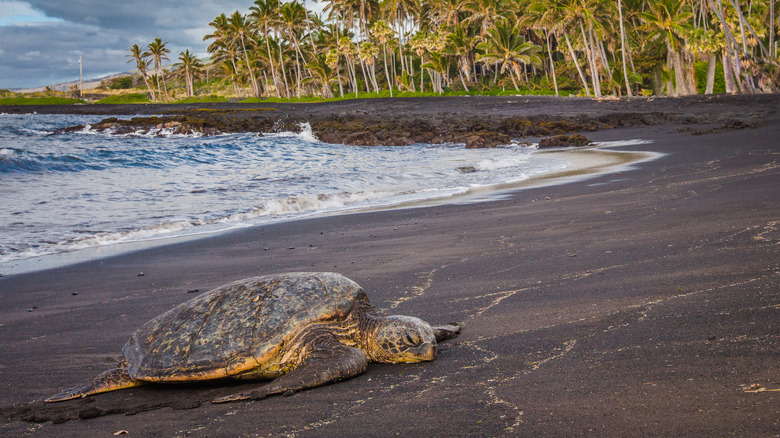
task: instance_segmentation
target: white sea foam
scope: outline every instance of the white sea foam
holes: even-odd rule
[[[488,150],[467,150],[461,145],[360,148],[318,142],[309,124],[302,124],[299,133],[239,134],[202,137],[176,134],[174,128],[157,128],[121,135],[94,130],[98,116],[25,116],[2,117],[0,124],[0,157],[11,157],[23,149],[37,165],[13,170],[13,177],[0,180],[4,208],[0,209],[0,223],[4,224],[0,242],[0,264],[88,248],[106,248],[175,237],[199,235],[247,226],[340,212],[447,201],[463,194],[486,193],[484,189],[521,181],[542,172],[556,171],[566,166],[555,154],[533,154],[534,148],[510,146]],[[45,136],[35,135],[19,136],[20,128],[49,132],[84,123],[82,131]],[[476,172],[462,172],[463,168],[474,168]]]
[[[318,142],[318,139],[313,135],[312,128],[309,122],[302,122],[300,125],[302,131],[298,135],[300,139],[311,143]]]

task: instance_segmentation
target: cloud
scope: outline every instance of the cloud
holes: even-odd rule
[[[133,43],[144,46],[157,37],[168,43],[171,59],[175,60],[179,52],[187,49],[199,55],[205,55],[208,43],[201,40],[208,31],[208,23],[222,12],[229,14],[236,10],[246,14],[253,0],[226,0],[218,2],[202,0],[136,0],[132,2],[110,2],[94,0],[69,1],[57,0],[40,0],[16,1],[0,0],[0,43],[0,88],[27,88],[69,81],[78,78],[78,57],[83,57],[85,79],[131,70],[133,66],[126,63],[128,50]],[[17,18],[25,15],[38,18],[23,20]]]
[[[57,19],[46,16],[42,11],[36,10],[27,2],[6,0],[0,0],[0,26],[3,26],[16,23],[30,23],[48,21],[57,21]]]

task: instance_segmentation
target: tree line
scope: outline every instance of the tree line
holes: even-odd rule
[[[778,75],[776,0],[382,0],[322,0],[323,14],[312,13],[303,1],[255,0],[248,13],[221,14],[208,24],[212,31],[203,38],[209,42],[210,66],[241,97],[300,97],[311,94],[327,98],[365,92],[411,92],[480,91],[498,88],[547,87],[557,95],[564,89],[588,96],[650,94],[676,96],[714,92],[716,73],[721,72],[725,93],[756,93],[777,91]],[[168,92],[161,66],[169,51],[158,37],[144,48],[131,46],[130,54],[153,100],[166,100]],[[189,50],[180,53],[174,72],[184,81],[188,96],[194,95],[194,81],[206,68]],[[695,65],[707,65],[702,85],[696,73]]]

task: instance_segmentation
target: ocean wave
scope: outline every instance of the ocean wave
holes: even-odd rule
[[[85,124],[82,130],[72,132],[76,134],[91,135],[99,135],[130,138],[200,138],[206,136],[203,132],[198,132],[193,130],[183,131],[178,127],[162,127],[138,128],[134,131],[126,132],[119,127],[111,127],[98,129],[89,124]]]
[[[495,170],[519,166],[528,162],[531,155],[521,155],[519,154],[511,157],[503,157],[500,159],[485,159],[477,163],[475,167],[478,170]]]
[[[73,155],[51,156],[31,155],[22,153],[24,152],[17,150],[12,154],[0,153],[0,173],[27,172],[58,172],[81,171],[89,169],[99,169],[100,166],[86,162],[83,158]]]
[[[184,219],[173,219],[136,229],[101,232],[92,232],[82,229],[73,231],[74,236],[59,242],[43,241],[32,244],[28,244],[26,248],[0,248],[0,263],[4,263],[55,254],[76,251],[89,248],[120,244],[154,240],[198,234],[224,231],[228,229],[256,224],[256,218],[267,218],[270,222],[294,215],[298,216],[348,208],[356,204],[388,198],[388,193],[367,191],[358,193],[341,193],[310,195],[298,195],[282,198],[265,200],[259,205],[243,212],[226,212],[222,214],[213,214],[208,217]]]

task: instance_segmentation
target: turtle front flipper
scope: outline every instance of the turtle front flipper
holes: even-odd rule
[[[353,377],[364,372],[368,366],[369,360],[365,353],[359,349],[340,344],[332,335],[318,337],[311,345],[312,352],[299,366],[268,384],[256,390],[218,398],[211,402],[216,403],[221,403],[251,399],[256,400],[277,394],[291,394],[297,391],[343,380]]]
[[[460,332],[462,325],[457,323],[448,323],[441,326],[436,326],[432,327],[437,342],[439,342],[456,337]]]
[[[89,395],[138,386],[146,383],[141,381],[132,379],[128,373],[126,368],[115,368],[106,371],[100,374],[96,377],[81,384],[73,388],[67,389],[43,401],[46,402],[55,402],[68,400],[76,398],[85,397]]]

